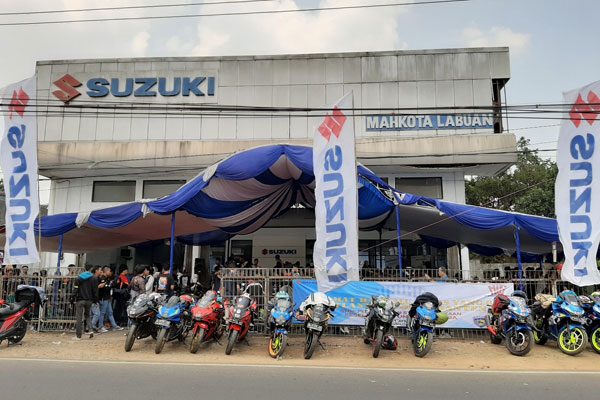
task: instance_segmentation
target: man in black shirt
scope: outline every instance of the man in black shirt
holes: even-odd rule
[[[76,331],[76,337],[73,339],[80,340],[83,332],[83,328],[84,318],[85,318],[87,327],[90,329],[90,338],[94,337],[93,336],[92,326],[90,313],[92,304],[98,301],[98,280],[95,276],[98,267],[94,267],[87,271],[80,274],[76,280],[74,285],[74,289],[72,301],[75,302],[75,313],[76,321],[75,325]]]
[[[103,268],[103,274],[100,280],[99,287],[99,294],[100,312],[99,321],[100,331],[103,333],[108,331],[104,326],[105,317],[106,319],[107,317],[113,330],[124,330],[115,321],[113,313],[112,302],[112,294],[113,270],[108,266],[103,267]]]

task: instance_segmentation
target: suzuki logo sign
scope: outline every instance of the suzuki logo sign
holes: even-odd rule
[[[264,255],[296,255],[298,250],[294,249],[267,249],[265,248],[260,252]]]
[[[164,74],[153,72],[146,75],[139,75],[132,77],[117,73],[112,76],[92,75],[88,73],[86,77],[67,74],[63,75],[52,82],[56,89],[52,93],[56,98],[66,104],[81,96],[91,99],[100,99],[110,97],[117,99],[128,99],[132,97],[137,98],[143,97],[145,102],[160,97],[162,103],[169,99],[177,99],[177,102],[216,102],[216,73],[204,74],[198,74],[183,76],[167,76],[173,74],[166,72]]]
[[[66,74],[52,83],[60,90],[52,91],[53,95],[66,104],[73,99],[81,95],[81,94],[76,88],[83,84],[80,82],[70,74]]]

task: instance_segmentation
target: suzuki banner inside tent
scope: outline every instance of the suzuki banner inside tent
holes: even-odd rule
[[[324,119],[322,123],[315,131],[313,147],[313,168],[315,179],[315,224],[316,236],[313,258],[319,290],[324,292],[351,281],[359,281],[357,186],[354,127],[353,119],[347,110],[352,110],[352,93],[349,93],[333,106],[332,110]]]
[[[39,211],[37,144],[37,127],[35,106],[29,104],[36,94],[36,76],[32,78],[10,85],[0,91],[1,98],[8,100],[8,104],[3,111],[5,126],[0,147],[0,163],[4,176],[4,186],[6,193],[6,237],[4,257],[4,264],[26,264],[39,262],[39,257],[34,229],[34,223]]]
[[[597,265],[596,256],[600,238],[600,151],[596,150],[597,143],[600,144],[600,123],[597,119],[600,108],[600,81],[591,84],[564,94],[564,103],[572,105],[567,118],[562,121],[557,149],[557,162],[559,170],[556,181],[555,194],[555,208],[565,259],[561,274],[562,279],[579,286],[600,284],[600,271]]]

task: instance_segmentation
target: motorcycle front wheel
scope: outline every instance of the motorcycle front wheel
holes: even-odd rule
[[[229,333],[228,341],[225,352],[226,355],[230,355],[234,346],[237,341],[239,333],[239,331],[235,330],[231,330]]]
[[[129,352],[132,348],[137,336],[139,326],[138,324],[134,322],[130,327],[127,334],[125,343],[124,348],[126,352]]]
[[[592,331],[590,339],[591,344],[594,351],[600,354],[600,327],[598,327],[593,331]]]
[[[277,358],[282,356],[286,346],[287,346],[287,334],[279,333],[270,338],[269,345],[269,355],[273,358]]]
[[[533,338],[533,333],[530,331],[521,331],[513,330],[510,334],[506,339],[506,346],[509,352],[514,355],[519,356],[524,356],[530,352],[532,346]]]
[[[558,338],[558,344],[561,351],[566,354],[571,355],[576,355],[582,352],[585,348],[587,344],[588,340],[587,332],[581,327],[576,327],[572,329],[565,327],[560,332]]]
[[[415,356],[420,357],[424,357],[430,350],[432,346],[433,338],[433,333],[423,330],[417,332],[413,341],[413,348]]]
[[[191,341],[190,348],[190,352],[194,354],[199,350],[201,343],[202,342],[204,337],[205,331],[203,328],[199,328],[197,332],[193,334]]]
[[[15,344],[20,342],[24,337],[26,333],[27,329],[27,323],[25,320],[21,320],[18,324],[19,324],[14,334],[7,338],[9,344]]]
[[[312,356],[314,352],[317,340],[315,337],[314,332],[310,329],[306,336],[305,344],[304,349],[304,358],[309,360]]]
[[[378,358],[382,343],[383,339],[383,331],[380,329],[378,329],[372,342],[372,354],[373,358]]]
[[[161,328],[159,332],[158,331],[157,340],[155,346],[155,354],[160,354],[163,349],[168,337],[169,333],[169,328]]]

